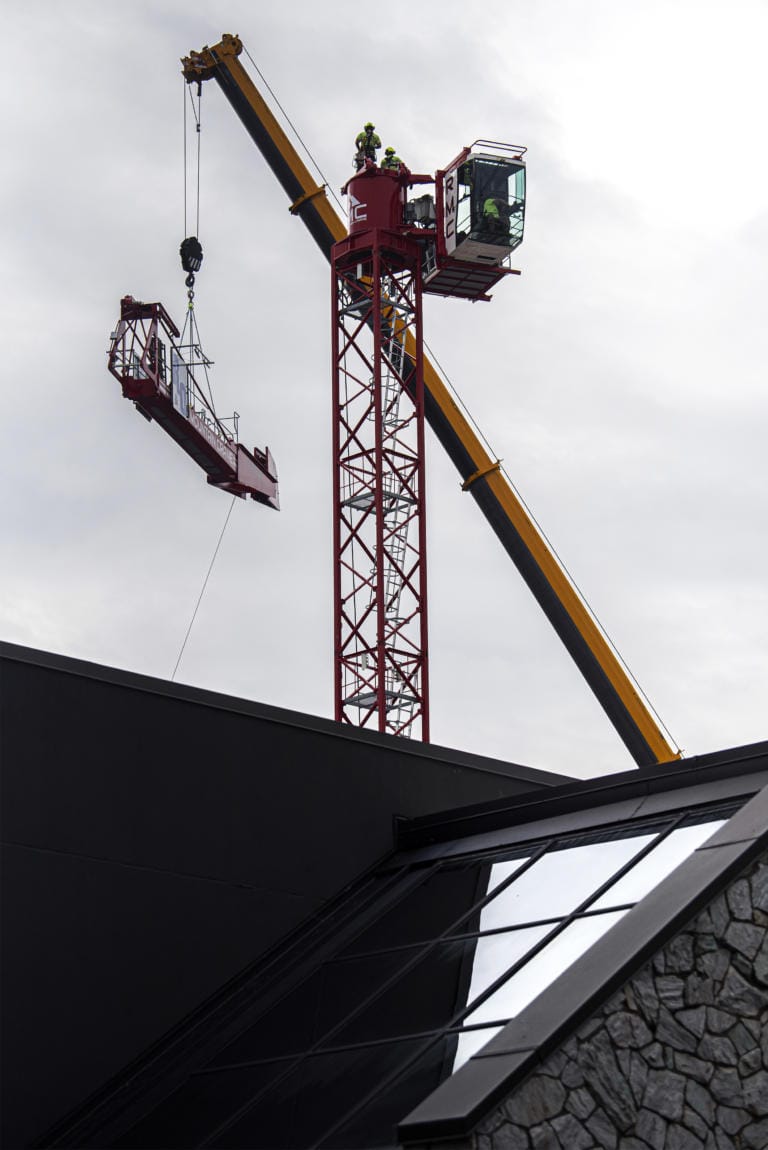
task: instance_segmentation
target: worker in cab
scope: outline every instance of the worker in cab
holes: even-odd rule
[[[361,170],[369,159],[375,164],[377,158],[376,154],[381,145],[381,140],[375,132],[375,126],[372,122],[368,121],[361,132],[357,135],[355,143],[356,149],[355,165],[357,171]]]
[[[402,163],[401,159],[397,156],[394,147],[387,147],[385,150],[385,155],[381,162],[380,167],[383,169],[399,169]]]
[[[510,222],[510,208],[508,202],[502,198],[489,196],[483,201],[483,209],[482,230],[493,234],[508,235]]]

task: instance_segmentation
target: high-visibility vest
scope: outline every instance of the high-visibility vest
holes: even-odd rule
[[[499,209],[493,197],[489,197],[484,201],[483,208],[484,216],[496,219],[499,219]]]
[[[378,135],[374,131],[369,135],[367,131],[363,130],[358,135],[355,142],[358,149],[363,151],[366,147],[373,148],[381,148],[381,141]]]

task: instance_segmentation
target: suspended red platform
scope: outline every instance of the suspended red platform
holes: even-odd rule
[[[121,383],[123,393],[148,420],[155,420],[206,473],[208,483],[243,498],[248,497],[279,511],[277,473],[269,448],[249,450],[237,441],[238,414],[226,422],[217,416],[195,377],[195,369],[205,370],[210,364],[197,344],[181,344],[179,331],[161,303],[144,303],[126,295],[121,301],[120,321],[111,336],[108,364],[109,370]]]

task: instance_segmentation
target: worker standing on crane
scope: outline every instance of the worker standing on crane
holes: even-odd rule
[[[358,171],[365,167],[366,160],[370,159],[375,164],[377,159],[376,152],[381,146],[381,139],[375,132],[375,125],[369,120],[357,136],[355,141],[356,149],[355,166]]]
[[[398,170],[402,164],[402,160],[397,156],[394,147],[387,147],[385,150],[385,155],[381,162],[380,168]]]

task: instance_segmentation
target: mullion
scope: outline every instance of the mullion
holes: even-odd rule
[[[418,952],[411,961],[377,988],[355,1009],[305,1051],[298,1055],[292,1067],[260,1091],[214,1131],[201,1146],[209,1146],[212,1139],[217,1138],[238,1121],[254,1106],[269,1089],[273,1089],[281,1083],[295,1067],[317,1052],[321,1042],[326,1042],[357,1017],[373,1002],[387,991],[401,978],[405,976],[419,961],[444,941],[449,930],[468,916],[463,912],[443,934],[426,943],[418,944]],[[523,873],[546,852],[549,843],[545,843],[507,880],[494,889],[494,895],[509,884],[516,876]],[[475,910],[489,901],[487,897],[475,905]],[[440,863],[427,870],[431,874],[440,868]]]
[[[565,919],[562,915],[543,919],[527,921],[481,931],[470,932],[453,936],[449,939],[443,940],[449,943],[454,942],[468,941],[474,938],[479,939],[504,934],[512,934],[518,931],[532,929],[537,927],[557,924]],[[632,902],[607,907],[569,912],[569,916],[573,921],[632,909],[636,904]]]
[[[410,962],[384,982],[355,1009],[305,1051],[300,1054],[287,1072],[271,1082],[214,1131],[202,1145],[211,1146],[211,1139],[216,1138],[251,1110],[266,1092],[278,1086],[294,1068],[317,1052],[321,1042],[325,1043],[357,1017],[373,1002],[444,942],[454,941],[449,932],[471,915],[480,910],[520,877],[548,851],[571,842],[574,836],[558,836],[547,840],[536,849],[517,870],[476,904],[470,912],[464,912],[440,936],[418,947],[419,951]],[[589,906],[672,832],[689,813],[681,812],[643,848],[614,873],[595,891],[574,910],[560,920],[554,928],[472,1002],[472,1011],[484,1002],[578,917],[582,916]],[[425,1047],[413,1055],[406,1065],[395,1071],[357,1106],[345,1116],[345,1122],[380,1093],[424,1052]],[[443,1037],[471,1012],[468,1003],[438,1034]],[[436,873],[441,867],[442,860],[426,870],[428,874]],[[335,1131],[341,1123],[323,1133],[322,1141]],[[392,905],[396,905],[400,900],[396,899]]]
[[[669,826],[636,854],[569,914],[561,918],[551,931],[535,944],[503,974],[475,999],[456,1015],[453,1024],[460,1021],[488,999],[501,986],[514,976],[521,968],[532,960],[570,925],[579,918],[596,916],[609,913],[608,908],[602,908],[589,916],[585,913],[593,903],[638,862],[650,853],[675,830],[685,816],[683,812]]]
[[[349,1042],[317,1051],[312,1055],[319,1058],[336,1054],[396,1045],[402,1042],[410,1042],[421,1038],[430,1039],[438,1038],[448,1033],[461,1033],[491,1028],[495,1026],[503,1025],[506,1019],[476,1024],[471,1024],[466,1027],[441,1027],[405,1033],[394,1037],[387,1037]],[[251,1059],[245,1062],[215,1067],[206,1067],[194,1072],[189,1078],[195,1078],[281,1062],[298,1062],[297,1055],[285,1055],[272,1058]]]
[[[405,1063],[392,1071],[355,1105],[330,1127],[326,1129],[309,1150],[317,1150],[333,1134],[358,1114],[361,1110],[372,1102],[383,1093],[394,1083],[408,1072],[411,1068],[432,1046],[436,1046],[449,1032],[445,1028],[438,1032],[432,1032],[432,1037],[419,1049],[406,1059]]]
[[[396,880],[402,882],[402,886],[399,891],[395,890],[395,897],[382,908],[379,908],[380,914],[368,916],[360,929],[350,936],[343,939],[343,946],[348,947],[385,913],[389,913],[402,903],[406,896],[411,894],[435,875],[444,870],[443,860],[436,860],[425,866],[419,866],[415,868],[401,867],[397,873]],[[378,953],[378,950],[369,952],[361,952],[361,954]],[[399,949],[397,946],[380,950]],[[391,890],[394,884],[389,884],[388,889]],[[411,943],[402,946],[415,945]],[[359,957],[356,955],[348,957]]]
[[[563,915],[540,919],[528,920],[506,926],[495,927],[484,930],[469,931],[448,936],[441,936],[438,940],[446,943],[467,941],[503,934],[511,934],[517,931],[560,923]],[[389,947],[383,947],[376,950],[363,951],[350,955],[341,955],[329,960],[341,964],[374,957],[383,954],[387,954],[424,947],[426,942],[419,943],[404,943]],[[581,913],[574,911],[574,918],[579,919],[599,916],[605,913],[630,910],[636,905],[633,901],[595,909],[588,909]]]
[[[493,1026],[491,1021],[460,1029],[460,1021],[472,1012],[534,957],[569,925],[580,918],[609,913],[607,909],[586,913],[590,905],[599,898],[633,866],[658,846],[686,817],[685,811],[677,817],[648,844],[616,871],[595,891],[541,940],[487,989],[472,1002],[472,1011],[469,1004],[455,1016],[452,1022],[439,1033],[435,1040],[435,1044],[449,1034],[460,1034],[462,1030],[478,1030]],[[427,1044],[374,1089],[330,1129],[326,1130],[320,1139],[314,1145],[314,1150],[337,1130],[373,1101],[416,1062],[428,1048]],[[510,877],[509,883],[522,873],[522,868]],[[503,888],[501,884],[493,890],[495,894]],[[486,933],[504,933],[503,930]],[[562,839],[554,841],[560,843]]]
[[[335,919],[333,923],[334,931],[332,939],[328,940],[328,931],[323,929],[323,924],[318,924],[313,933],[319,933],[321,937],[313,946],[311,965],[299,958],[296,963],[296,968],[303,971],[302,976],[293,981],[284,992],[270,999],[265,1006],[262,998],[264,976],[260,977],[259,1002],[251,1006],[240,1004],[237,1008],[237,1020],[241,1021],[252,1013],[256,1015],[246,1026],[238,1027],[238,1034],[228,1039],[227,1045],[253,1026],[264,1016],[277,1007],[301,985],[308,979],[303,975],[310,975],[328,960],[324,959],[317,963],[318,952],[338,949],[339,935],[346,942],[345,930],[349,928],[350,921],[358,923],[362,908],[358,905],[343,913],[341,927]],[[366,930],[370,923],[372,907],[380,907],[381,901],[394,894],[391,904],[384,903],[387,909],[395,905],[416,886],[420,885],[421,878],[409,884],[410,875],[401,871],[387,881],[384,890],[363,892],[364,898],[362,909]],[[285,961],[278,976],[283,982],[286,974]],[[298,955],[303,956],[308,948],[304,945],[298,948]],[[424,869],[428,873],[432,873],[440,867],[432,866]],[[279,960],[277,955],[270,965],[275,966]],[[268,978],[269,966],[265,973]]]

